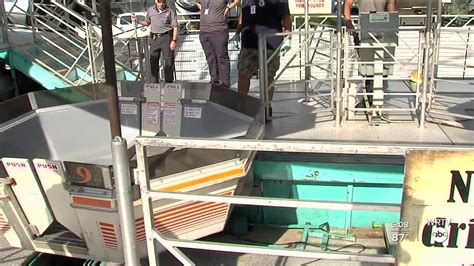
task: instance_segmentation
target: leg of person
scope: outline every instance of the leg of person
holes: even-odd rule
[[[212,40],[214,38],[214,34],[209,32],[201,32],[199,36],[200,41],[208,64],[209,73],[211,78],[211,83],[218,83],[219,81],[218,68],[216,55]]]
[[[163,55],[164,66],[164,70],[165,82],[169,83],[173,82],[174,78],[174,51],[170,49],[170,44],[172,36],[170,35],[166,35],[161,38]]]
[[[228,53],[229,31],[227,30],[219,32],[215,32],[212,39],[212,44],[214,48],[214,52],[217,59],[217,64],[219,80],[221,85],[226,87],[230,87],[230,61]]]
[[[238,91],[239,93],[247,95],[249,91],[250,84],[250,80],[252,76],[258,69],[258,64],[255,63],[258,62],[258,50],[251,48],[241,48],[238,58],[238,71],[239,75],[238,82]]]
[[[370,79],[365,81],[365,85],[366,93],[373,93],[373,86],[374,82],[373,80],[373,76],[369,76]],[[367,95],[369,106],[372,106],[373,104],[373,95]]]
[[[156,83],[158,82],[160,77],[159,68],[161,50],[158,44],[159,44],[157,39],[151,39],[150,46],[150,65],[151,77],[150,82],[152,83]]]

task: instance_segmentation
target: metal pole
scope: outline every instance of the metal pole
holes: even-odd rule
[[[439,58],[440,43],[442,23],[442,0],[438,0],[437,11],[437,18],[436,22],[437,22],[436,26],[433,30],[433,45],[432,43],[433,55],[431,61],[431,67],[430,81],[429,89],[427,97],[427,109],[430,110],[433,99],[437,85],[436,77],[437,79],[437,71],[438,67],[437,65]]]
[[[309,50],[309,33],[308,35],[309,29],[309,11],[308,0],[305,0],[305,7],[304,11],[305,15],[305,44],[304,46],[305,50],[305,100],[310,100],[308,99],[309,95],[309,86],[311,71],[309,64],[310,51]]]
[[[8,21],[8,17],[5,10],[4,3],[4,2],[0,4],[0,8],[2,24],[2,33],[3,42],[8,43],[9,45],[8,32],[8,28],[9,26]]]
[[[112,153],[115,184],[118,202],[118,206],[121,228],[123,249],[125,260],[125,265],[136,266],[140,265],[137,253],[137,247],[136,230],[133,209],[133,204],[131,183],[129,162],[127,150],[127,144],[126,140],[116,136],[112,141],[111,145]]]
[[[117,91],[117,83],[115,66],[114,45],[113,46],[112,29],[111,14],[110,1],[106,0],[101,0],[100,5],[100,16],[102,36],[104,64],[107,88],[108,110],[112,137],[121,136],[118,98]]]
[[[30,21],[31,23],[31,27],[33,38],[34,43],[36,44],[37,42],[36,34],[37,26],[36,21],[36,17],[34,13],[34,5],[35,5],[34,1],[31,1],[30,3],[28,12]],[[43,2],[39,3],[42,4],[42,3]]]
[[[149,44],[149,40],[148,37],[144,37],[140,39],[142,40],[143,53],[143,58],[140,58],[141,61],[142,59],[144,63],[143,66],[143,71],[140,72],[145,74],[144,75],[142,78],[146,83],[150,83],[151,81],[151,68]]]
[[[337,26],[336,49],[336,95],[335,99],[336,101],[336,119],[335,126],[340,128],[341,124],[341,107],[342,103],[341,92],[341,45],[342,37],[341,39],[342,24],[342,20],[341,22],[342,15],[341,0],[337,0]]]
[[[140,194],[142,202],[143,216],[144,220],[144,224],[148,257],[148,261],[150,266],[154,266],[158,265],[157,254],[157,247],[154,240],[153,236],[153,232],[155,232],[154,221],[153,206],[151,198],[149,195],[151,189],[150,180],[148,174],[148,165],[146,149],[145,145],[135,144],[136,150],[136,154],[138,170],[138,177],[140,188]]]
[[[96,0],[92,0],[91,2],[92,8],[92,9],[96,14],[97,12],[97,2]],[[97,19],[96,17],[94,22],[97,23]]]
[[[426,109],[427,94],[428,84],[428,77],[430,69],[430,57],[431,43],[430,39],[431,33],[432,9],[432,1],[428,1],[428,6],[425,35],[425,43],[424,60],[424,64],[423,89],[421,102],[420,119],[420,128],[423,128],[424,126],[426,114],[425,115]]]
[[[99,78],[98,77],[96,70],[95,59],[94,61],[95,56],[94,49],[95,45],[93,44],[93,40],[91,32],[91,26],[88,21],[86,21],[84,26],[86,34],[87,51],[89,58],[89,63],[91,67],[91,74],[93,83],[97,83]]]
[[[148,82],[148,80],[146,80],[147,75],[146,73],[145,66],[146,62],[144,62],[144,53],[145,55],[144,46],[144,38],[138,38],[134,39],[136,40],[138,55],[139,72],[140,74],[141,80]]]
[[[268,87],[267,74],[267,65],[266,63],[267,59],[267,55],[266,42],[265,35],[259,33],[258,40],[259,60],[258,65],[259,63],[259,76],[260,98],[263,103],[264,103],[265,115],[265,119],[269,119],[268,106],[268,90],[267,85]]]

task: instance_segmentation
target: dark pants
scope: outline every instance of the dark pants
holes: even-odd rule
[[[157,83],[160,78],[159,67],[159,63],[161,54],[163,55],[164,75],[164,79],[166,83],[171,83],[174,79],[174,52],[170,48],[171,37],[172,38],[171,34],[167,34],[163,36],[156,36],[155,38],[151,38],[150,45],[151,83]]]
[[[199,37],[205,54],[208,65],[212,83],[219,83],[224,86],[230,87],[230,62],[228,52],[228,48],[229,34],[228,29],[224,31],[208,32],[201,32]]]

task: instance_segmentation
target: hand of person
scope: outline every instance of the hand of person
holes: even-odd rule
[[[345,20],[346,28],[349,34],[353,36],[353,40],[355,45],[360,45],[360,41],[358,32],[356,31],[354,26],[351,20]]]
[[[224,12],[224,16],[226,17],[229,17],[230,15],[230,8],[228,7],[227,6]]]
[[[241,40],[240,37],[240,33],[238,33],[236,32],[234,36],[230,39],[229,43],[231,43],[238,49],[240,49],[240,44]]]
[[[354,32],[354,28],[355,28],[352,22],[352,20],[348,19],[346,20],[345,21],[346,28],[349,33]]]
[[[291,39],[289,38],[285,38],[285,39],[280,49],[280,53],[283,57],[291,48]]]
[[[177,42],[172,40],[170,43],[170,48],[173,52],[176,48],[177,44]]]

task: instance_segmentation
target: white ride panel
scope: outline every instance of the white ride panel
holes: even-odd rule
[[[82,231],[75,211],[71,208],[70,195],[64,186],[64,182],[65,180],[63,167],[61,163],[59,162],[41,159],[34,159],[33,162],[38,177],[57,221],[67,228],[76,235],[82,239]]]
[[[50,226],[54,219],[53,213],[47,203],[46,198],[37,179],[28,159],[8,158],[1,158],[9,177],[15,179],[15,184],[12,188],[21,207],[31,226],[33,233],[39,235],[43,234],[46,229]]]

